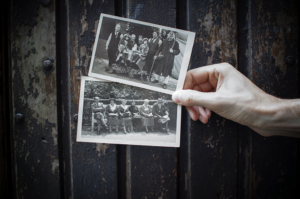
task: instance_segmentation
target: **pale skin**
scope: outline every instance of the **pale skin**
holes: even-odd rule
[[[294,137],[300,138],[300,99],[281,99],[268,94],[259,88],[246,77],[228,63],[221,63],[202,67],[191,70],[187,73],[184,85],[183,90],[177,91],[173,94],[172,98],[174,102],[185,106],[191,118],[195,121],[199,119],[203,123],[207,123],[211,115],[211,110],[223,117],[246,126],[263,136],[274,136],[276,135]]]

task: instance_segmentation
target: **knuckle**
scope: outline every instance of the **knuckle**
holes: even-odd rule
[[[190,94],[183,94],[182,97],[182,102],[187,105],[188,105],[194,102],[194,96],[191,92]]]

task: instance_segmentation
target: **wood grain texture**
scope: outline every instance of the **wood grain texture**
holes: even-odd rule
[[[242,1],[239,8],[239,14],[241,21],[239,31],[239,35],[247,35],[247,37],[240,38],[241,45],[239,51],[239,67],[242,72],[252,80],[255,84],[268,93],[283,98],[298,98],[298,77],[299,75],[298,66],[299,24],[299,14],[298,16],[299,5],[298,1],[293,0],[287,1],[280,0],[270,1],[264,1],[252,0],[250,5],[248,1]],[[239,141],[240,145],[239,162],[238,197],[243,198],[296,198],[297,148],[297,139],[293,138],[279,137],[272,137],[266,138],[259,135],[245,127],[241,127],[240,137]],[[287,64],[286,58],[290,56],[295,60],[293,64]]]
[[[127,146],[131,148],[129,157],[131,165],[130,172],[126,174],[130,176],[130,186],[128,190],[128,198],[177,198],[177,152],[176,148],[153,147],[137,146]],[[153,1],[141,1],[137,0],[128,2],[128,14],[129,18],[158,24],[173,27],[176,25],[176,1],[172,0],[162,1],[157,0]]]
[[[9,2],[4,2],[0,9],[0,71],[0,80],[1,84],[0,89],[0,146],[0,198],[8,199],[13,197],[12,181],[11,160],[11,143],[10,136],[11,128],[10,123],[11,119],[10,102],[10,90],[11,92],[10,83],[10,56],[9,49],[10,42],[8,38],[9,32],[9,11],[10,9]]]
[[[59,174],[58,170],[59,166],[57,144],[57,135],[56,88],[56,65],[54,60],[54,69],[50,72],[43,71],[43,63],[47,57],[56,58],[55,27],[55,3],[53,1],[46,5],[42,5],[37,1],[26,2],[25,1],[12,1],[11,14],[11,28],[10,32],[11,40],[12,105],[13,109],[13,118],[16,113],[22,113],[26,119],[21,123],[17,123],[13,120],[13,138],[12,142],[13,148],[13,163],[12,167],[14,175],[15,198],[60,198],[59,181]]]
[[[210,121],[205,125],[198,121],[194,122],[192,121],[189,128],[190,132],[190,157],[191,167],[189,175],[190,179],[190,198],[236,198],[237,140],[237,124],[220,117],[213,113]],[[236,67],[237,57],[237,37],[236,0],[215,0],[213,1],[191,1],[188,5],[189,13],[188,15],[189,19],[188,27],[190,31],[196,32],[196,37],[191,59],[191,65],[193,69],[201,66],[223,62],[227,61]]]
[[[72,173],[71,175],[72,179],[67,179],[73,181],[73,198],[117,198],[117,163],[116,146],[114,145],[89,143],[80,143],[76,142],[76,134],[77,130],[76,123],[72,122],[71,127],[71,159]],[[70,105],[70,118],[73,118],[74,115],[78,113],[78,108],[80,89],[80,77],[88,75],[88,69],[91,59],[92,51],[99,20],[100,13],[114,14],[114,1],[96,1],[78,0],[76,1],[69,1],[69,29],[70,67],[70,90],[71,94]]]

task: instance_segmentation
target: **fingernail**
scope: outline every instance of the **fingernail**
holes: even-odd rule
[[[177,91],[173,93],[172,98],[172,99],[175,103],[180,104],[181,102],[181,91]]]

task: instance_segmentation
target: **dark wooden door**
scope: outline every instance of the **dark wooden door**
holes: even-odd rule
[[[266,92],[282,98],[299,98],[299,4],[297,0],[202,0],[164,0],[143,1],[137,0],[80,0],[64,1],[42,0],[28,1],[14,0],[3,5],[1,17],[1,78],[3,83],[1,93],[1,163],[1,198],[169,198],[299,198],[299,139],[282,137],[262,137],[248,128],[213,114],[208,124],[191,121],[183,107],[180,148],[172,148],[83,143],[76,143],[76,115],[78,111],[80,76],[87,76],[100,13],[111,14],[197,32],[190,64],[190,68],[195,68],[209,64],[224,62],[230,63]],[[24,120],[16,119],[22,113]]]

